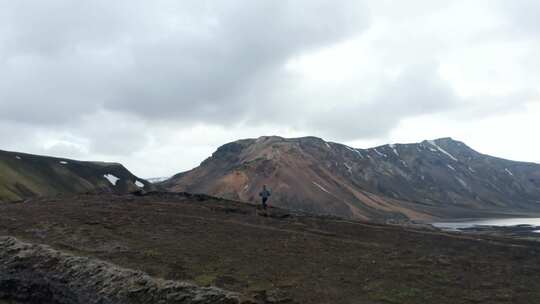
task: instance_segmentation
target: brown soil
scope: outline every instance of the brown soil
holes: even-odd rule
[[[47,244],[58,250],[77,255],[95,257],[129,269],[141,270],[159,278],[191,281],[203,286],[212,285],[256,298],[266,298],[278,303],[362,303],[540,303],[540,243],[486,236],[472,236],[445,233],[428,229],[417,229],[357,222],[338,218],[292,215],[280,209],[271,209],[269,217],[260,216],[253,205],[184,194],[152,194],[142,197],[127,195],[88,195],[50,199],[37,199],[29,202],[0,205],[0,235],[9,235],[34,243]]]

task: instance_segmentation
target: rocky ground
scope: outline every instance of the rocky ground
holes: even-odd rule
[[[1,304],[16,300],[27,303],[29,299],[20,296],[28,290],[9,289],[9,282],[26,282],[24,286],[41,286],[55,297],[57,303],[84,303],[65,300],[84,295],[114,296],[101,280],[91,281],[101,273],[92,270],[88,265],[102,265],[100,269],[119,269],[126,273],[147,278],[148,282],[167,282],[195,288],[214,286],[222,293],[253,303],[533,303],[540,302],[540,243],[488,235],[471,235],[441,232],[436,230],[372,224],[335,218],[290,214],[282,210],[272,209],[268,217],[261,216],[253,205],[193,195],[155,193],[147,196],[121,195],[87,195],[30,201],[0,205],[0,234],[1,238],[0,276]],[[159,288],[142,288],[140,300],[158,296]],[[52,252],[56,258],[46,258],[28,252]],[[78,269],[79,279],[72,283],[73,268]],[[73,264],[61,262],[64,258],[81,262]],[[166,293],[161,295],[161,303],[169,303]],[[183,303],[205,303],[186,298]],[[55,286],[72,297],[63,296]],[[117,279],[125,284],[130,279]],[[18,254],[25,258],[11,258]],[[42,243],[50,247],[36,246]]]
[[[163,280],[153,278],[142,272],[125,269],[96,259],[75,256],[54,250],[47,246],[24,243],[12,237],[0,237],[0,298],[9,298],[15,301],[30,303],[74,303],[125,304],[146,303],[167,303],[236,304],[241,302],[239,295],[211,287],[203,288],[189,283]]]

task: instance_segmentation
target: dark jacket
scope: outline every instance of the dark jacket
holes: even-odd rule
[[[269,190],[265,189],[266,190],[261,191],[259,194],[260,197],[264,198],[268,199],[267,198],[271,196],[271,194]]]

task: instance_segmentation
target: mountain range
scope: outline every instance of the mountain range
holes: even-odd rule
[[[326,214],[358,219],[429,220],[441,218],[485,217],[503,213],[532,213],[540,211],[540,165],[502,159],[479,153],[460,141],[444,138],[409,144],[391,144],[368,149],[358,149],[313,137],[294,138],[290,139],[274,136],[267,136],[254,139],[245,139],[223,145],[197,168],[176,175],[159,185],[168,190],[203,193],[235,200],[259,202],[258,194],[263,185],[267,185],[272,191],[270,203],[275,206],[320,214]]]
[[[119,163],[90,162],[4,151],[0,151],[0,201],[15,201],[32,197],[82,193],[128,193],[141,190],[162,190],[176,192],[200,193],[233,200],[258,203],[260,189],[266,184],[271,190],[270,206],[312,213],[367,220],[400,221],[416,220],[427,221],[442,219],[534,214],[540,213],[540,164],[511,161],[479,153],[460,141],[444,138],[409,144],[392,144],[366,149],[359,149],[314,137],[286,138],[275,136],[264,136],[259,138],[240,140],[223,145],[196,168],[164,180],[160,178],[149,181],[139,178]]]
[[[409,220],[432,220],[439,218],[491,217],[503,213],[534,215],[539,209],[539,165],[509,161],[481,154],[462,143],[448,138],[403,145],[386,145],[369,149],[358,149],[312,137],[288,139],[274,136],[236,141],[222,146],[198,167],[156,184],[138,178],[120,164],[83,161],[0,151],[0,208],[0,304],[17,303],[200,303],[246,304],[345,303],[540,303],[540,245],[537,227],[508,227],[503,230],[484,227],[461,233],[452,233]],[[258,192],[265,183],[272,191],[268,213],[247,202],[259,202]]]

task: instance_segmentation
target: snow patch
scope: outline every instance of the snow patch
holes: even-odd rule
[[[111,174],[105,174],[104,177],[114,186],[116,186],[117,181],[121,179]]]
[[[390,144],[389,146],[393,151],[393,152],[396,156],[400,157],[400,155],[397,150],[396,147],[396,145],[394,144]]]
[[[343,163],[343,165],[347,168],[348,172],[352,174],[352,167],[347,164],[348,163]]]
[[[325,192],[329,194],[333,194],[331,193],[323,187],[317,183],[313,181],[312,183],[320,189]]]
[[[348,146],[345,146],[346,148],[352,152],[353,152],[357,154],[362,158],[363,158],[363,155],[356,149],[352,148]]]
[[[387,157],[387,155],[378,151],[375,147],[373,150],[380,156],[385,157]]]
[[[329,149],[331,149],[331,147],[326,141],[325,143],[326,147]]]
[[[505,168],[505,172],[512,176],[514,176],[514,174],[507,168]]]
[[[23,159],[19,156],[15,156],[16,159],[20,160]]]
[[[59,163],[63,165],[67,165],[69,163],[66,161],[60,161]]]
[[[433,146],[439,151],[447,156],[453,160],[457,162],[459,160],[456,158],[451,154],[443,149],[439,146],[438,146],[434,140],[429,140],[428,142]]]
[[[473,168],[469,167],[468,166],[469,171],[473,173],[477,173],[476,172]]]
[[[136,180],[135,183],[136,186],[140,188],[144,188],[145,186],[143,183],[138,180]]]
[[[447,165],[447,167],[454,171],[456,171],[456,170],[453,166],[449,165]]]
[[[456,176],[457,181],[465,188],[468,188],[468,184],[463,180],[457,177]]]

